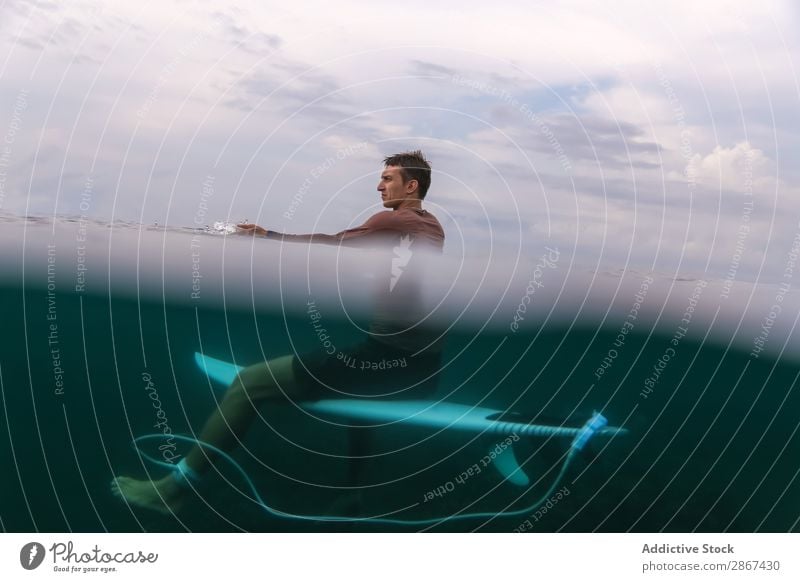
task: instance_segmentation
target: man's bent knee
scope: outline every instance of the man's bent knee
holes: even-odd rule
[[[242,397],[252,401],[277,398],[287,395],[296,395],[297,389],[292,364],[294,355],[285,355],[266,362],[261,362],[245,368],[239,372],[228,391],[232,397]]]

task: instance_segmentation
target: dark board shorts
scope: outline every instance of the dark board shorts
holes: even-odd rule
[[[296,381],[307,399],[346,398],[374,398],[403,400],[432,398],[438,386],[442,356],[441,352],[411,352],[385,344],[368,336],[365,340],[343,349],[337,349],[331,354],[321,346],[320,350],[294,355],[292,366]]]

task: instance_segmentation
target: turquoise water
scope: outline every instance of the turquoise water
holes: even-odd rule
[[[634,325],[602,375],[597,372],[618,337],[621,320],[590,315],[556,318],[510,333],[507,325],[485,327],[468,321],[448,332],[439,397],[525,414],[541,423],[570,421],[581,425],[595,409],[631,432],[610,441],[597,439],[577,459],[561,484],[569,493],[525,516],[448,521],[429,529],[437,531],[704,531],[797,531],[800,508],[797,359],[768,352],[755,359],[745,344],[706,339],[699,314],[692,334],[682,338],[648,393],[646,382],[674,338],[675,320],[664,326]],[[110,494],[109,483],[113,475],[161,476],[164,471],[146,464],[131,446],[132,438],[168,427],[172,433],[197,433],[220,395],[193,363],[195,350],[242,364],[313,348],[317,341],[304,311],[279,305],[202,304],[123,289],[117,292],[76,291],[72,274],[48,291],[46,282],[25,279],[34,264],[6,259],[0,297],[3,306],[2,403],[0,455],[3,471],[0,517],[4,531],[416,531],[422,527],[329,524],[274,518],[253,503],[242,479],[228,468],[209,476],[177,517],[130,508]],[[545,493],[557,473],[568,443],[555,440],[520,441],[516,453],[533,480],[529,489],[506,483],[490,468],[457,483],[455,478],[480,461],[498,440],[447,431],[437,434],[400,425],[371,430],[369,458],[358,461],[366,516],[412,507],[394,517],[413,519],[523,508]],[[349,487],[348,430],[308,418],[287,401],[264,404],[262,414],[234,454],[273,508],[307,515],[325,513]],[[332,336],[344,343],[361,336],[353,321],[331,311],[325,323]],[[191,233],[154,231],[142,235],[184,244]],[[67,251],[61,242],[59,260],[75,272],[74,245]],[[28,246],[51,230],[46,226],[27,231]],[[431,491],[452,482],[452,489],[425,502]],[[203,237],[204,248],[223,244],[223,237]],[[697,310],[713,310],[714,302],[701,303]],[[779,345],[777,330],[769,341]],[[757,332],[740,330],[748,339]]]

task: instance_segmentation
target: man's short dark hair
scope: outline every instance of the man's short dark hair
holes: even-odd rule
[[[430,186],[431,180],[431,166],[419,149],[411,152],[406,152],[386,157],[384,160],[384,166],[396,166],[400,168],[400,173],[405,184],[412,179],[418,181],[418,194],[420,199],[424,199]]]

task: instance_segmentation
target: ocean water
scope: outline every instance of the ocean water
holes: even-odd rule
[[[359,531],[708,532],[797,531],[800,517],[800,452],[796,294],[769,286],[696,279],[635,272],[600,272],[575,268],[566,256],[538,263],[547,253],[510,264],[483,265],[443,258],[431,272],[432,297],[438,295],[436,322],[448,331],[438,399],[499,409],[542,424],[583,423],[596,409],[628,434],[593,440],[569,468],[556,497],[520,516],[501,516],[536,502],[554,480],[570,443],[556,439],[519,439],[515,454],[532,479],[529,488],[506,483],[490,466],[457,481],[498,443],[497,437],[448,431],[427,431],[400,423],[371,430],[364,458],[349,459],[352,430],[310,418],[290,402],[268,402],[234,456],[272,507],[285,512],[315,515],[328,511],[354,487],[350,473],[357,469],[363,496],[361,516],[387,514],[406,519],[444,518],[466,512],[496,512],[496,518],[445,520],[430,526],[325,523],[273,517],[255,503],[241,476],[225,465],[205,479],[178,515],[164,515],[128,506],[109,493],[113,475],[162,477],[164,470],[146,463],[131,444],[134,437],[149,433],[196,434],[222,394],[193,363],[196,350],[243,365],[312,348],[319,342],[304,306],[311,295],[324,307],[326,331],[341,344],[360,338],[369,319],[357,273],[366,259],[308,247],[284,249],[275,241],[254,241],[180,229],[90,223],[81,219],[43,220],[5,218],[0,283],[3,333],[0,355],[0,465],[3,469],[0,518],[3,531],[91,532],[168,531]],[[769,315],[778,293],[781,313]]]

